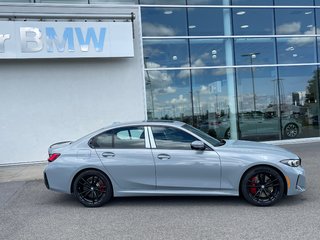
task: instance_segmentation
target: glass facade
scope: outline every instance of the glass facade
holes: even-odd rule
[[[320,6],[320,0],[74,0],[0,0],[0,2],[111,4],[141,4],[141,12],[145,78],[147,99],[147,111],[149,119],[171,119],[183,121],[205,131],[218,138],[246,139],[259,141],[298,138],[319,137],[319,106],[320,10],[314,6]]]
[[[141,5],[147,95],[148,119],[172,119],[186,122],[218,138],[248,139],[256,141],[314,137],[319,136],[319,54],[320,10],[313,8],[319,1],[307,0],[229,0],[196,1],[186,0],[167,3],[160,1],[140,1]]]

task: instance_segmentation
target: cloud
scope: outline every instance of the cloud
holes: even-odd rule
[[[170,36],[175,35],[175,33],[174,29],[168,27],[160,24],[154,24],[150,23],[146,22],[148,23],[143,23],[142,27],[143,27],[144,36],[145,35],[150,36]]]
[[[185,99],[183,95],[179,95],[179,97],[178,98],[174,98],[169,102],[172,104],[180,104],[188,102],[187,101],[186,97]]]
[[[301,23],[299,22],[291,22],[293,23],[289,23],[283,24],[277,27],[277,34],[285,34],[283,35],[290,34],[299,34],[300,32],[301,27]]]
[[[204,85],[201,85],[200,90],[199,90],[201,94],[209,94],[210,92],[208,87]]]
[[[299,46],[303,46],[314,42],[314,38],[312,37],[297,37],[295,38],[290,38],[288,41],[288,43]],[[316,33],[314,32],[320,32],[320,29],[315,29],[317,28],[313,27],[312,28],[308,30],[303,33],[305,35],[312,35]]]
[[[159,89],[156,89],[156,93],[159,94],[171,94],[176,92],[176,88],[174,88],[170,86],[167,87]]]
[[[288,40],[288,43],[299,46],[303,46],[314,42],[314,38],[312,37],[301,37],[299,38],[292,38]]]

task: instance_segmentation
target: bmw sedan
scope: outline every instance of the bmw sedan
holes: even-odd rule
[[[54,144],[49,147],[49,153],[48,164],[44,171],[44,180],[48,189],[74,195],[85,207],[100,207],[114,197],[139,196],[191,195],[232,196],[241,196],[250,203],[259,206],[268,206],[276,203],[285,195],[295,195],[305,191],[305,177],[304,170],[301,166],[301,160],[297,155],[281,148],[271,145],[253,142],[236,140],[218,140],[191,126],[181,122],[173,121],[144,121],[132,123],[115,124],[92,133],[74,142],[69,141]]]

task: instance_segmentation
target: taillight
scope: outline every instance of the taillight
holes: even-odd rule
[[[52,162],[56,160],[61,154],[59,153],[54,153],[50,155],[49,154],[48,162]]]

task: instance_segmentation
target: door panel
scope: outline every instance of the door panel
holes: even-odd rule
[[[155,168],[152,154],[150,149],[96,149],[96,152],[103,164],[106,170],[112,177],[121,188],[129,190],[131,189],[148,190],[155,190]]]
[[[150,144],[148,140],[148,134],[146,130],[148,128],[141,126],[132,126],[130,127],[125,127],[109,130],[94,137],[90,142],[91,147],[95,148],[97,154],[106,170],[116,182],[123,190],[155,190],[155,166],[152,153],[150,148]]]
[[[209,148],[203,151],[191,149],[191,142],[202,140],[181,129],[173,127],[155,126],[151,126],[149,130],[153,155],[156,167],[156,185],[158,190],[193,190],[220,189],[220,159],[217,153]]]
[[[154,149],[152,150],[156,165],[157,189],[162,190],[193,190],[220,189],[220,160],[218,154],[213,151],[182,150],[172,150]]]

